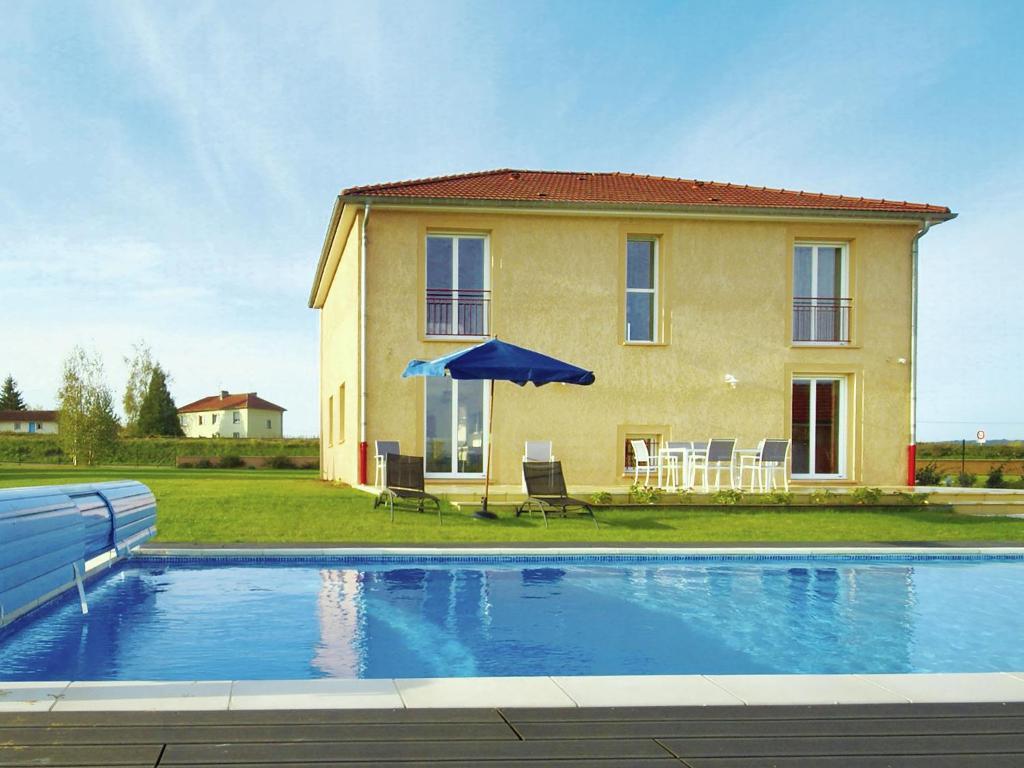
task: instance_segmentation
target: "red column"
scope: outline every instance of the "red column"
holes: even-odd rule
[[[367,485],[367,442],[364,441],[359,444],[359,453],[358,480],[360,485]]]
[[[908,454],[907,485],[911,487],[914,487],[916,483],[916,444],[909,444],[907,450]]]

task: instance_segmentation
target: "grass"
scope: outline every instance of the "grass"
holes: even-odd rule
[[[792,542],[950,542],[963,541],[1024,542],[1024,520],[962,516],[941,508],[926,507],[873,509],[781,508],[760,510],[709,508],[598,509],[599,529],[588,519],[553,519],[547,529],[540,518],[518,518],[502,507],[497,521],[481,521],[447,506],[443,525],[439,526],[435,515],[397,509],[394,525],[382,507],[374,510],[371,496],[321,482],[314,471],[193,470],[156,467],[133,469],[122,467],[80,468],[0,465],[0,487],[132,479],[148,484],[158,499],[158,542],[223,543],[318,543],[445,544],[464,542],[563,542],[670,543],[779,541]]]

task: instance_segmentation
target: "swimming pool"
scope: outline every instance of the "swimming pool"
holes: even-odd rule
[[[781,555],[399,556],[244,558],[137,557],[88,584],[89,614],[82,615],[75,595],[66,595],[0,632],[0,680],[182,680],[465,677],[526,675],[813,674],[1006,671],[1024,668],[1024,589],[1024,555]]]

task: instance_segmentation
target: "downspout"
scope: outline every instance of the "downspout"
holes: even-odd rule
[[[913,487],[916,483],[916,419],[917,397],[918,321],[919,241],[929,230],[933,224],[928,220],[924,220],[921,228],[915,235],[912,242],[912,286],[910,374],[911,378],[909,440],[908,448],[907,485]]]
[[[365,201],[361,227],[361,248],[360,271],[360,350],[359,354],[360,402],[359,464],[358,468],[359,484],[365,486],[367,482],[367,423],[366,360],[366,272],[367,250],[367,224],[370,213],[370,201]]]

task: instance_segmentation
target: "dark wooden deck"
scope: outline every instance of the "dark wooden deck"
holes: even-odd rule
[[[906,766],[927,768],[1024,767],[1024,704],[986,704],[578,709],[273,711],[261,712],[0,714],[0,766],[129,766],[144,767],[201,766],[323,768],[331,766],[389,768],[494,766],[498,768],[583,768],[686,766],[693,768],[810,768]]]

